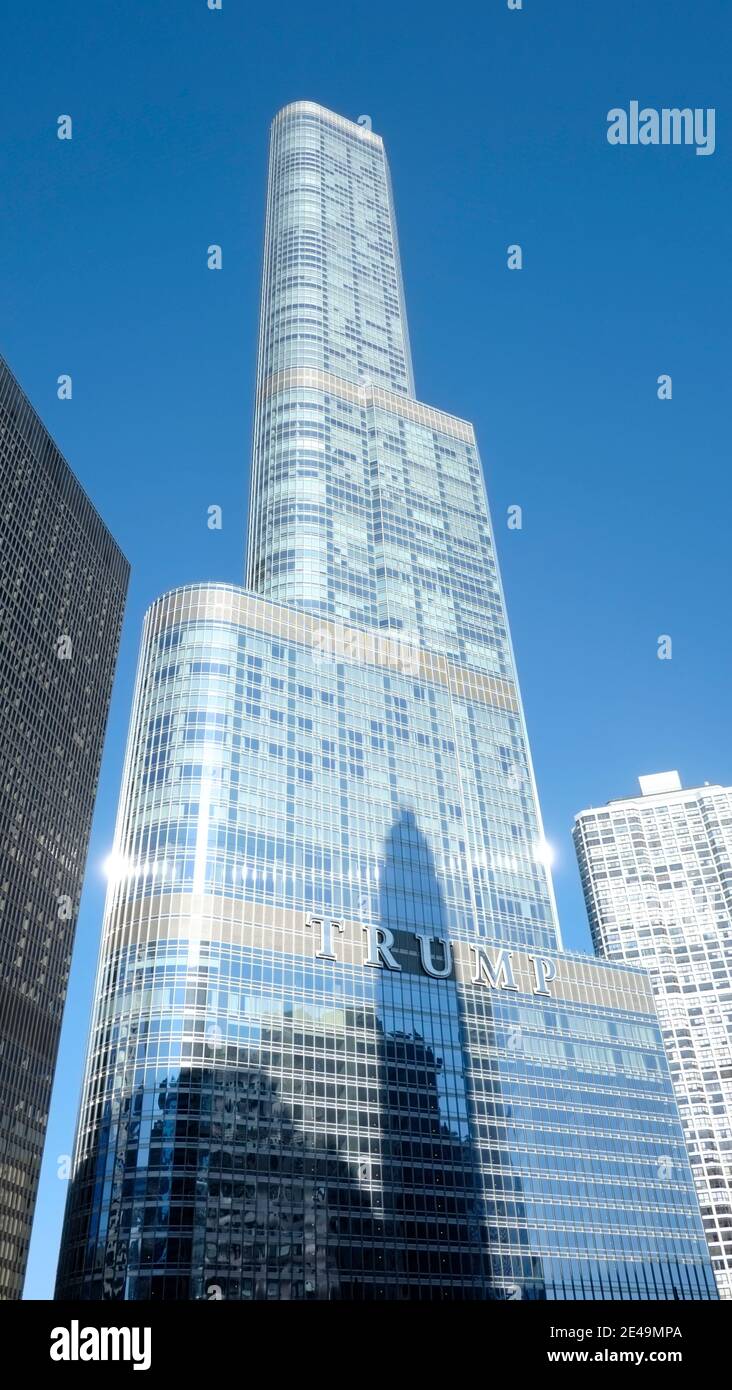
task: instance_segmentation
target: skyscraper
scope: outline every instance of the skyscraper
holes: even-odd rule
[[[0,741],[0,1299],[19,1298],[22,1289],[75,926],[130,568],[4,361],[0,357],[0,690],[2,697]]]
[[[721,1297],[732,1298],[732,788],[706,785],[683,790],[677,771],[639,778],[642,796],[613,801],[599,809],[582,811],[575,819],[574,838],[595,948],[602,957],[643,967],[650,975],[700,1203],[702,1219]]]
[[[210,583],[176,589],[151,605],[144,627],[57,1292],[69,1298],[385,1299],[710,1297],[715,1289],[649,987],[642,973],[562,953],[481,469],[472,426],[415,399],[388,170],[380,136],[309,102],[297,102],[275,117],[271,143],[246,589]]]

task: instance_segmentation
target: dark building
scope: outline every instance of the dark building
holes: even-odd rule
[[[22,1289],[73,942],[129,574],[127,562],[4,361],[0,357],[0,694],[3,706],[0,739],[0,1298],[19,1298]]]

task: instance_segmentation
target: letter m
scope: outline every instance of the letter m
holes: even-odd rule
[[[501,950],[493,962],[484,947],[477,945],[471,945],[470,949],[474,952],[475,958],[472,980],[474,984],[488,984],[491,988],[516,990],[517,986],[514,980],[511,951]]]
[[[694,134],[694,116],[691,109],[663,108],[661,113],[662,119],[662,144],[671,144],[677,145],[682,143],[681,136],[682,119],[684,124],[684,144],[693,144]]]
[[[131,1329],[127,1328],[104,1327],[100,1329],[100,1360],[130,1360],[132,1356],[131,1338],[132,1334]]]

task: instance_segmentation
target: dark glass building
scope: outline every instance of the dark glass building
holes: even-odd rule
[[[280,112],[272,130],[246,588],[211,583],[177,589],[154,602],[145,620],[57,1288],[63,1298],[301,1300],[715,1297],[714,1283],[649,984],[641,972],[562,952],[482,472],[472,426],[415,399],[388,169],[380,137],[309,102]]]
[[[2,699],[0,738],[0,1299],[19,1298],[22,1289],[76,920],[129,574],[125,559],[8,368],[0,358],[0,692]]]

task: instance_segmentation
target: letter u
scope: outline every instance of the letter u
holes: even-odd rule
[[[446,978],[451,975],[453,966],[451,942],[440,938],[431,938],[425,933],[414,933],[419,943],[421,963],[426,973],[435,978]],[[442,942],[444,949],[445,965],[439,969],[434,966],[432,947],[434,939]]]

